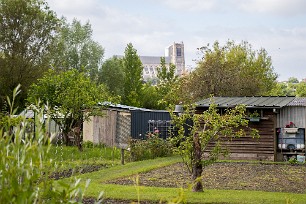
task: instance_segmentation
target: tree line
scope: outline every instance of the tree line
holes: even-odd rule
[[[5,112],[7,108],[6,99],[19,84],[21,85],[21,92],[16,99],[16,103],[20,111],[26,107],[40,102],[48,105],[55,118],[60,114],[67,122],[63,128],[67,133],[73,128],[77,134],[83,120],[90,117],[84,113],[94,113],[98,103],[106,101],[127,105],[155,109],[165,109],[172,105],[182,103],[192,103],[212,95],[217,96],[235,96],[270,95],[279,91],[277,80],[278,75],[274,71],[271,58],[265,49],[254,50],[251,44],[245,41],[239,43],[229,40],[223,46],[216,40],[212,45],[208,44],[198,49],[201,57],[198,61],[194,71],[179,77],[175,75],[175,64],[166,64],[165,58],[161,58],[157,76],[157,85],[153,85],[150,81],[144,81],[142,76],[143,66],[138,54],[132,43],[127,44],[123,57],[114,57],[104,60],[104,47],[92,39],[93,31],[89,22],[83,23],[76,19],[69,23],[64,17],[60,18],[49,7],[46,1],[40,0],[0,0],[0,108]]]

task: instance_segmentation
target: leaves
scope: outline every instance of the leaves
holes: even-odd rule
[[[80,72],[84,72],[89,75],[92,80],[97,80],[98,76],[98,72],[101,67],[104,54],[104,50],[100,44],[92,39],[92,30],[91,25],[88,21],[83,25],[77,19],[73,19],[71,24],[65,22],[65,19],[63,19],[63,25],[60,31],[60,33],[56,40],[56,48],[52,54],[52,63],[56,70],[65,71],[72,69],[76,69]]]
[[[21,84],[22,91],[16,100],[17,105],[24,105],[24,101],[28,87],[42,75],[49,68],[49,57],[56,33],[60,24],[54,12],[50,10],[45,1],[37,0],[31,0],[27,1],[23,0],[1,0],[0,3],[0,87],[1,85],[0,96],[3,100],[6,95],[10,95],[15,87],[19,84]]]
[[[125,55],[123,59],[123,63],[125,76],[124,83],[124,94],[122,98],[122,103],[126,105],[135,106],[139,106],[141,102],[142,79],[142,75],[143,67],[142,62],[137,54],[137,50],[133,47],[132,43],[129,43],[126,48],[125,51]]]
[[[195,113],[195,106],[185,106],[183,114],[177,115],[171,112],[171,115],[174,123],[178,130],[176,135],[171,138],[172,143],[175,147],[175,151],[181,155],[190,172],[195,173],[193,168],[197,163],[201,163],[205,166],[214,162],[218,159],[220,155],[228,155],[228,149],[223,145],[223,141],[230,141],[232,138],[245,136],[245,131],[244,127],[248,127],[248,121],[245,117],[245,106],[241,105],[226,110],[222,115],[212,100],[212,103],[208,109],[201,114]],[[252,130],[251,134],[254,138],[259,136],[257,130]],[[202,157],[196,157],[196,152],[200,153]],[[195,138],[197,142],[195,144]]]
[[[75,69],[74,69],[56,74],[54,70],[50,70],[42,79],[39,79],[37,83],[32,85],[29,94],[28,101],[32,104],[39,100],[44,104],[49,104],[50,108],[49,113],[54,121],[63,128],[64,136],[67,145],[69,142],[67,133],[69,132],[73,133],[77,144],[80,150],[82,150],[81,144],[80,131],[83,121],[87,120],[91,115],[102,114],[101,112],[96,111],[99,102],[111,101],[112,99],[104,86],[99,84],[99,86],[92,82],[86,74]]]
[[[203,97],[207,97],[211,94],[218,96],[236,96],[259,95],[264,95],[273,88],[276,82],[277,75],[273,69],[271,58],[264,49],[257,50],[253,50],[251,45],[246,42],[242,42],[236,45],[234,41],[228,41],[225,46],[220,46],[217,40],[211,47],[209,45],[198,49],[203,53],[203,58],[198,63],[196,70],[192,74],[191,72],[189,91],[194,100],[202,99]]]

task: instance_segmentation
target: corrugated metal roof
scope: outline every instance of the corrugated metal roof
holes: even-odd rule
[[[218,97],[208,98],[203,100],[196,103],[197,106],[202,107],[206,107],[210,106],[211,103],[214,103],[218,105],[218,107],[230,107],[235,106],[239,104],[243,104],[247,106],[248,107],[267,107],[280,108],[285,106],[291,102],[295,99],[295,97],[291,97],[283,96],[285,97],[279,96],[263,96],[257,97],[253,96],[255,97]]]
[[[287,106],[306,106],[306,98],[304,97],[299,97],[301,98],[298,97],[294,99],[294,100],[287,104]]]
[[[139,110],[139,111],[156,112],[169,112],[165,110],[158,110],[150,109],[142,108],[131,106],[124,105],[120,104],[113,104],[109,102],[103,102],[98,104],[104,106],[111,108],[121,109],[130,111],[134,111]]]

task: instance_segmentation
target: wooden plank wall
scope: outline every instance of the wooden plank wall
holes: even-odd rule
[[[111,146],[111,147],[115,145],[116,127],[116,123],[117,113],[118,112],[109,110],[105,110],[104,109],[103,114],[106,114],[101,117],[99,116],[94,117],[93,125],[94,139],[94,143],[104,144],[107,146]]]
[[[230,152],[229,156],[225,159],[242,160],[267,160],[274,161],[275,159],[276,138],[275,129],[275,124],[276,117],[274,113],[270,110],[264,110],[263,113],[263,119],[259,122],[249,122],[249,128],[254,128],[259,131],[260,137],[258,138],[252,138],[249,133],[251,132],[247,129],[246,130],[247,135],[245,137],[235,138],[229,141],[227,138],[222,138],[222,143],[227,146]],[[207,154],[211,148],[215,143],[211,143],[208,148]]]

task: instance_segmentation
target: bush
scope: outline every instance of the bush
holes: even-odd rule
[[[151,134],[151,133],[147,135],[147,140],[145,140],[131,139],[129,143],[129,148],[128,160],[133,161],[137,161],[149,159],[153,159],[159,157],[164,157],[172,155],[172,148],[170,142],[161,138],[160,139],[158,134]]]

